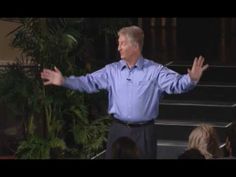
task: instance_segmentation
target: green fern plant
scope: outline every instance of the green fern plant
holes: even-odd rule
[[[17,72],[14,70],[8,70],[8,75],[1,74],[0,78],[3,85],[0,85],[0,91],[3,101],[8,102],[12,110],[17,110],[17,114],[21,114],[25,122],[25,138],[20,144],[17,150],[17,157],[22,158],[50,158],[50,153],[53,148],[60,148],[75,155],[80,158],[89,158],[99,150],[103,148],[109,122],[107,118],[99,118],[103,115],[98,115],[97,118],[91,118],[89,108],[94,105],[94,101],[82,93],[80,93],[62,88],[49,86],[44,88],[39,75],[41,68],[52,68],[56,66],[61,70],[64,75],[79,75],[84,74],[90,68],[96,68],[86,66],[96,66],[96,62],[89,60],[87,49],[94,45],[99,35],[114,35],[118,28],[123,25],[127,25],[128,19],[110,19],[102,18],[98,19],[82,18],[23,18],[18,20],[21,25],[8,34],[14,36],[12,47],[22,49],[22,55]],[[30,63],[38,67],[28,70],[22,69],[22,63]],[[7,92],[8,88],[12,92]],[[18,105],[20,109],[15,109]],[[70,135],[72,135],[72,139],[69,139]]]

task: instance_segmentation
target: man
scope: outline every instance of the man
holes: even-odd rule
[[[204,70],[207,69],[208,65],[203,65],[204,61],[204,57],[195,58],[191,69],[188,69],[188,74],[181,75],[159,64],[144,58],[142,55],[142,51],[144,38],[144,34],[142,29],[136,26],[130,26],[119,29],[118,36],[118,50],[120,53],[121,60],[107,65],[103,68],[93,73],[78,77],[63,77],[60,71],[55,66],[54,70],[44,69],[40,77],[45,80],[44,85],[52,84],[84,92],[91,93],[104,89],[108,91],[109,101],[108,112],[114,120],[110,128],[108,139],[106,154],[106,158],[111,158],[112,156],[111,150],[112,144],[118,138],[123,136],[130,137],[137,145],[141,152],[141,158],[156,158],[156,142],[157,138],[155,133],[154,120],[158,115],[159,109],[158,110],[159,99],[162,95],[165,92],[169,94],[186,92],[193,88],[197,83],[199,81]]]

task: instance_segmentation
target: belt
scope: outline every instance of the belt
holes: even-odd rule
[[[134,123],[130,122],[126,122],[113,117],[112,115],[112,117],[114,122],[124,125],[132,127],[138,127],[148,125],[153,125],[154,123],[154,119],[148,121],[138,122],[132,122]]]

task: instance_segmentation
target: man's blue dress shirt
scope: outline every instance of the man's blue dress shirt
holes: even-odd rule
[[[188,74],[181,75],[172,70],[171,70],[164,66],[153,61],[140,57],[134,67],[129,69],[125,61],[121,60],[107,65],[101,69],[85,76],[76,77],[74,76],[66,77],[63,86],[74,90],[78,90],[81,92],[93,93],[103,89],[108,90],[108,100],[109,98],[108,113],[119,119],[128,122],[140,122],[155,119],[159,113],[159,104],[160,98],[163,94],[165,92],[169,94],[179,94],[191,90],[197,84],[196,80],[192,82]]]

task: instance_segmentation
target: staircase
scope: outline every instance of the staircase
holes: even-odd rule
[[[158,140],[157,141],[157,159],[177,159],[180,154],[186,149],[189,134],[195,127],[202,123],[209,123],[215,127],[220,139],[222,147],[225,140],[226,129],[232,121],[236,119],[236,70],[236,66],[224,66],[219,64],[215,65],[211,65],[204,73],[199,83],[192,91],[183,94],[171,95],[166,94],[160,103],[160,112],[159,116],[156,120],[155,124],[157,127]],[[172,62],[167,67],[181,74],[185,74],[187,72],[187,68],[191,67],[192,63],[180,62],[176,63]],[[91,159],[104,159],[105,150],[99,154]]]
[[[215,127],[220,138],[221,143],[224,144],[226,129],[232,121],[236,119],[236,114],[235,110],[236,104],[236,76],[236,66],[211,65],[204,73],[200,81],[194,90],[187,93],[174,95],[165,95],[160,104],[160,113],[158,118],[155,123],[157,127],[158,138],[157,145],[157,159],[177,159],[180,154],[186,149],[189,134],[195,127],[202,123],[209,123]],[[185,74],[187,72],[187,68],[191,68],[191,63],[176,63],[172,62],[167,67],[181,74]]]

